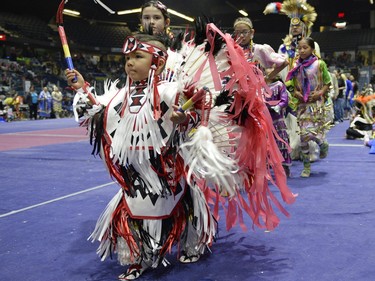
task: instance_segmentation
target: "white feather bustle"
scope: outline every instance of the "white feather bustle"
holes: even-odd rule
[[[178,83],[178,91],[181,93],[192,85],[198,90],[204,87],[209,89],[211,93],[215,92],[212,76],[211,70],[208,61],[208,56],[205,50],[206,43],[196,46],[190,42],[185,42],[179,54],[172,56],[175,57],[173,65],[174,69],[174,78]],[[202,71],[199,77],[195,77],[198,71]]]
[[[84,118],[88,119],[94,116],[98,112],[103,109],[103,107],[107,106],[110,101],[118,91],[117,85],[120,80],[118,79],[114,80],[106,79],[104,83],[104,95],[97,95],[95,91],[95,87],[90,86],[85,90],[93,94],[97,101],[98,101],[98,105],[93,105],[91,109],[86,110],[85,115],[84,113]],[[87,94],[82,87],[76,91],[75,97],[74,95],[72,106],[73,106],[73,112],[76,122],[79,122],[78,111],[82,106],[86,107],[85,106],[90,103]]]
[[[240,181],[239,168],[232,152],[238,140],[236,136],[239,134],[240,127],[233,125],[227,123],[229,119],[224,117],[225,114],[218,108],[212,108],[208,127],[204,126],[199,126],[190,140],[181,145],[180,149],[185,160],[185,163],[188,168],[188,173],[187,178],[190,182],[192,175],[196,177],[218,185],[221,190],[228,192],[229,196],[235,196],[237,190],[241,187],[237,185]]]
[[[195,131],[191,139],[184,143],[180,146],[185,163],[188,168],[188,174],[187,178],[190,185],[192,175],[216,184],[223,190],[227,191],[230,196],[234,196],[238,187],[237,183],[240,183],[238,172],[239,168],[231,152],[236,140],[228,135],[236,135],[232,132],[240,127],[231,126],[228,122],[229,118],[225,116],[223,108],[210,108],[210,114],[208,127],[200,125]],[[207,95],[206,101],[212,97],[213,101],[220,92],[215,89],[213,74],[208,59],[208,54],[205,50],[206,43],[196,46],[190,42],[186,42],[183,46],[181,53],[184,60],[182,65],[175,65],[175,77],[177,81],[179,92],[182,93],[192,85],[199,90],[206,87],[212,96]],[[215,57],[215,61],[218,73],[222,73],[230,67],[225,49],[221,49]],[[185,102],[183,94],[181,95],[181,103]],[[201,71],[200,76],[196,78],[196,73]]]
[[[102,95],[96,95],[96,98],[101,105],[106,106],[108,105],[111,100],[114,96],[119,90],[117,86],[120,80],[118,79],[117,79],[113,81],[109,79],[106,79],[104,83],[104,94]]]

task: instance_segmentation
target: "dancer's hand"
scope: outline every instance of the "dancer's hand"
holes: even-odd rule
[[[314,91],[310,93],[308,100],[310,102],[314,102],[320,99],[323,95],[322,91],[318,90],[320,91]]]
[[[303,96],[301,91],[295,90],[293,94],[299,101],[304,102]]]
[[[65,73],[68,83],[68,85],[71,86],[76,89],[79,89],[83,87],[85,82],[83,77],[77,70],[73,69],[74,70],[67,69],[66,68]],[[73,82],[74,79],[76,79],[76,82]]]
[[[175,105],[173,105],[173,107],[175,110],[172,114],[170,118],[171,122],[172,120],[174,124],[180,124],[186,121],[187,115],[185,112],[178,111],[179,107]]]

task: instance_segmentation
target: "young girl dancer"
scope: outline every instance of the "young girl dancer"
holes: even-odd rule
[[[329,122],[327,125],[327,111],[325,105],[325,101],[327,98],[328,91],[331,80],[327,67],[324,61],[315,56],[314,51],[315,46],[314,41],[311,37],[305,37],[300,40],[298,44],[298,51],[299,57],[295,63],[293,68],[287,75],[287,81],[291,80],[294,88],[293,96],[298,99],[297,114],[297,119],[300,130],[300,135],[302,158],[304,167],[300,177],[309,177],[311,172],[309,152],[309,141],[313,139],[320,147],[320,158],[326,158],[329,146],[325,134],[329,127]]]
[[[165,34],[172,38],[173,38],[173,33],[169,29],[170,21],[170,17],[166,6],[162,2],[153,0],[145,3],[141,8],[140,20],[141,22],[141,32],[148,32],[152,29],[152,34]]]
[[[252,22],[249,17],[240,17],[235,20],[233,27],[234,27],[234,39],[243,49],[248,62],[255,63],[261,70],[265,70],[267,68],[272,68],[272,71],[268,74],[269,78],[273,79],[281,70],[287,67],[288,63],[285,56],[279,54],[274,51],[272,47],[266,44],[257,44],[253,42],[253,38],[255,33]]]
[[[277,53],[268,44],[257,44],[253,42],[253,39],[255,31],[251,20],[247,17],[238,17],[234,23],[234,38],[244,51],[246,59],[250,63],[254,64],[262,70],[265,75],[266,83],[272,83],[267,86],[272,86],[270,93],[264,98],[267,100],[279,101],[279,104],[274,107],[270,111],[276,131],[284,142],[277,140],[278,145],[282,153],[285,160],[283,166],[287,176],[291,175],[290,174],[291,159],[288,151],[289,139],[285,123],[283,119],[284,109],[288,103],[288,93],[285,86],[281,81],[277,82],[276,78],[279,72],[289,65],[285,56]],[[277,113],[274,109],[278,108]],[[280,87],[284,85],[284,88]]]

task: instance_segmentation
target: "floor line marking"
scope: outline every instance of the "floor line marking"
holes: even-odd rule
[[[25,134],[17,133],[10,133],[8,134],[1,134],[4,136],[23,136],[46,137],[74,137],[79,138],[87,136],[88,135],[82,134],[82,135],[64,134],[45,134],[47,133],[41,134],[35,134],[29,133]]]
[[[23,208],[16,210],[11,211],[7,213],[1,214],[0,213],[0,218],[6,217],[11,215],[26,211],[34,208],[49,204],[55,202],[71,197],[95,190],[98,189],[114,184],[115,184],[115,182],[112,182],[104,184],[94,187],[90,188],[77,192],[73,193],[63,196],[53,199],[40,203]]]
[[[329,146],[336,147],[367,147],[363,144],[331,144],[330,142]]]

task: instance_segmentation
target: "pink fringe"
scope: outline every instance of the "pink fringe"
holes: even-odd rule
[[[235,97],[231,108],[234,118],[243,129],[236,152],[236,157],[241,168],[241,173],[248,174],[249,180],[243,182],[246,192],[247,201],[238,191],[236,198],[228,198],[225,208],[227,230],[239,223],[242,229],[246,230],[243,219],[243,210],[249,215],[256,226],[270,230],[274,229],[279,223],[279,219],[271,205],[275,205],[285,216],[290,216],[270,189],[269,182],[279,189],[283,201],[291,205],[295,200],[295,196],[288,187],[285,173],[282,166],[283,158],[274,137],[277,133],[274,128],[272,119],[263,98],[264,91],[268,90],[262,72],[254,65],[246,61],[242,48],[233,41],[229,34],[223,34],[211,23],[207,28],[209,36],[213,37],[220,35],[225,41],[228,59],[232,66],[224,73],[220,73],[222,79],[227,76],[232,77],[225,88]],[[243,111],[247,111],[247,116],[243,117]],[[216,198],[215,210],[219,201]],[[274,177],[270,172],[273,171]]]

